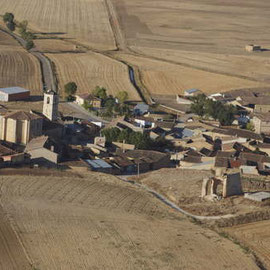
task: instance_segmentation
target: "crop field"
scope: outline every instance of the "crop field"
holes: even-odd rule
[[[0,1],[0,13],[13,12],[16,19],[20,21],[28,19],[29,27],[35,31],[44,32],[48,34],[54,34],[63,37],[73,39],[98,49],[115,49],[115,43],[104,1],[100,0],[35,0],[34,2],[31,0],[14,0],[10,1]]]
[[[234,237],[245,244],[247,246],[252,249],[265,265],[267,270],[268,269],[270,268],[270,229],[269,231],[270,221],[269,220],[265,221],[264,221],[235,226],[231,228],[227,228],[226,231],[227,232]]]
[[[100,54],[92,53],[88,53],[83,53],[47,54],[48,57],[55,63],[57,74],[60,84],[60,92],[63,93],[63,89],[65,84],[70,81],[76,82],[78,86],[78,93],[83,93],[90,92],[97,86],[101,86],[106,88],[109,94],[115,95],[118,91],[127,91],[129,95],[129,100],[141,100],[136,90],[131,83],[129,79],[128,68],[123,64]]]
[[[253,43],[257,43],[263,46],[269,46],[270,42],[270,38],[267,31],[270,20],[270,2],[262,0],[227,0],[229,1],[203,0],[174,0],[170,1],[158,0],[136,0],[132,1],[126,0],[111,0],[116,8],[119,17],[120,23],[129,45],[153,48],[173,49],[191,51],[218,52],[224,54],[232,53],[235,54],[242,53],[246,44]]]
[[[66,41],[58,39],[36,39],[35,41],[35,45],[36,49],[44,53],[53,53],[70,52],[74,52],[74,45]]]
[[[42,88],[41,83],[41,79],[40,66],[38,60],[33,56],[20,47],[20,46],[15,40],[5,33],[0,31],[0,88],[5,87],[18,86],[26,88],[30,90],[32,94],[39,93]]]
[[[218,74],[210,72],[174,64],[152,59],[125,54],[121,54],[119,57],[128,63],[139,68],[142,82],[151,94],[154,95],[183,94],[186,89],[197,88],[208,94],[219,92],[224,92],[241,88],[253,88],[262,87],[266,85],[265,83],[258,82],[225,75]]]
[[[172,210],[147,193],[143,191],[124,183],[112,176],[94,173],[90,173],[84,177],[6,176],[2,176],[0,180],[1,190],[1,200],[4,212],[8,215],[10,221],[22,244],[30,262],[37,269],[77,269],[167,269],[258,269],[251,256],[244,253],[239,246],[209,230],[191,223],[184,217],[177,214]],[[9,242],[11,236],[6,232],[5,237]]]

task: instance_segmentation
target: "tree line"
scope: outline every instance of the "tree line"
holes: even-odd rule
[[[231,105],[225,105],[219,101],[215,101],[207,98],[204,94],[200,94],[196,96],[191,98],[193,102],[191,106],[191,112],[192,112],[202,117],[211,117],[215,120],[219,121],[221,125],[228,126],[232,124],[234,120],[234,116],[237,112],[237,110],[235,106]]]
[[[9,30],[13,32],[18,28],[18,31],[21,36],[26,42],[26,49],[29,50],[33,48],[34,47],[34,43],[35,35],[27,29],[28,25],[28,21],[25,20],[21,22],[17,23],[15,21],[15,17],[13,13],[10,13],[8,12],[3,15],[3,20]]]

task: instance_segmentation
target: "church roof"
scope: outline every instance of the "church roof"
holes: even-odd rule
[[[28,112],[20,111],[16,111],[8,113],[3,117],[16,120],[26,120],[30,121],[31,120],[42,119],[42,117],[36,114]]]

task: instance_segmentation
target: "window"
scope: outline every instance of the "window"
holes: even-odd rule
[[[51,98],[47,97],[47,104],[50,104],[50,99]]]

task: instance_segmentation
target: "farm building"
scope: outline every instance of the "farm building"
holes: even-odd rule
[[[8,102],[13,101],[23,100],[28,99],[30,95],[30,91],[20,87],[10,87],[8,88],[1,88],[0,91],[0,101]]]
[[[265,113],[267,114],[258,114],[254,116],[252,120],[253,120],[255,131],[255,132],[259,134],[263,133],[266,134],[270,134],[270,113]]]
[[[261,46],[252,44],[248,44],[250,45],[246,45],[246,51],[250,52],[257,51],[261,51]]]
[[[84,106],[85,102],[87,102],[94,108],[100,109],[102,105],[102,101],[101,99],[94,96],[92,94],[84,93],[85,94],[76,95],[76,103],[82,106],[83,104]]]
[[[188,89],[190,90],[185,90],[184,92],[184,96],[187,97],[197,96],[198,95],[203,93],[198,89]]]

